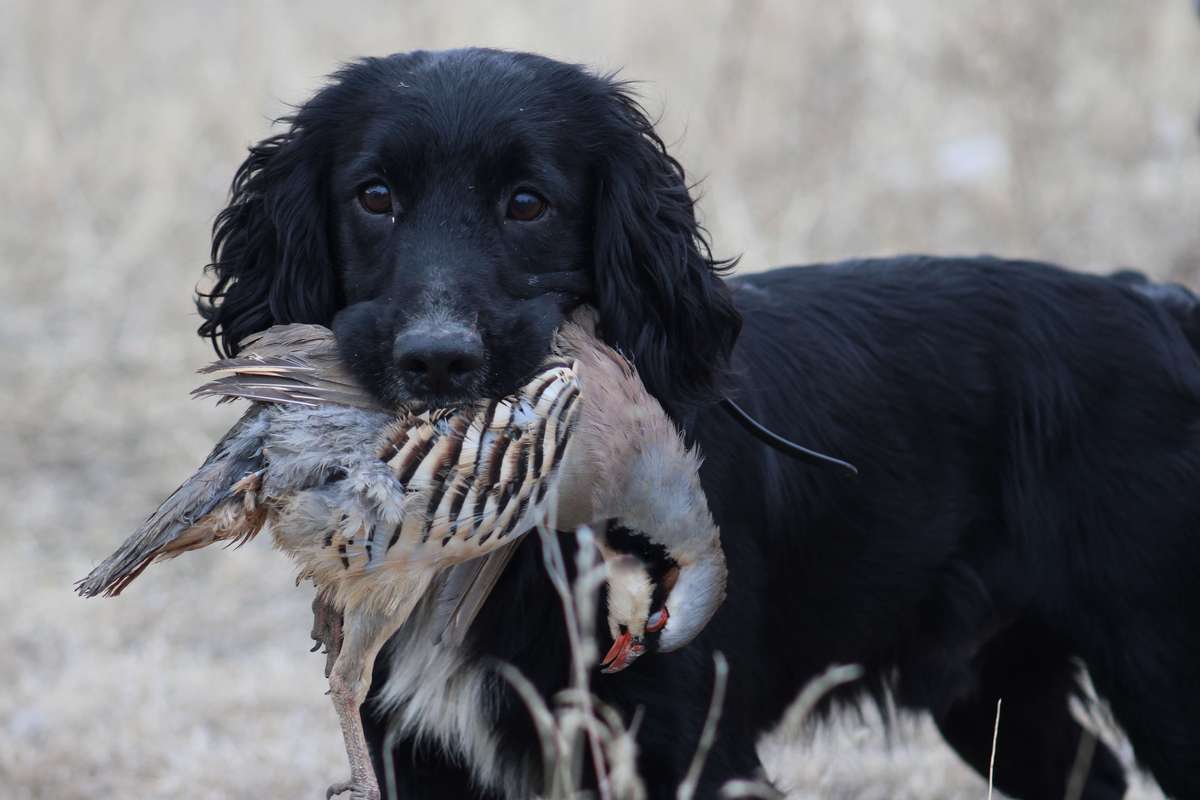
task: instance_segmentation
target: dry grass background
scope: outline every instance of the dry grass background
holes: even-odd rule
[[[292,588],[289,568],[260,541],[237,553],[204,552],[150,572],[120,601],[77,600],[69,588],[196,464],[235,413],[187,400],[194,369],[208,358],[188,299],[206,255],[209,226],[247,143],[268,133],[268,119],[307,95],[339,60],[406,49],[481,44],[535,50],[643,79],[647,104],[693,176],[706,176],[703,212],[722,254],[743,252],[745,270],[783,262],[913,250],[1038,256],[1086,267],[1136,266],[1159,276],[1200,282],[1200,153],[1194,124],[1200,107],[1200,28],[1187,0],[860,1],[599,3],[373,2],[336,9],[329,3],[72,3],[0,0],[0,360],[4,372],[0,411],[0,797],[314,797],[345,768],[317,657],[307,655],[308,595]],[[927,720],[906,720],[891,750],[872,726],[847,718],[802,745],[764,744],[772,772],[797,798],[982,798],[985,789],[934,736]]]

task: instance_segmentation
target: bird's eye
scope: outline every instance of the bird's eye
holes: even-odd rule
[[[365,185],[359,189],[358,198],[361,205],[369,214],[388,214],[393,213],[392,197],[389,189],[385,184],[378,182]]]
[[[530,222],[539,218],[545,213],[548,203],[543,197],[529,190],[517,190],[509,199],[505,215],[510,219],[523,222]]]

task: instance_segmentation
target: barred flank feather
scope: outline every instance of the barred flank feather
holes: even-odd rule
[[[445,577],[456,591],[434,633],[452,645],[459,644],[502,573],[520,536],[562,520],[562,505],[581,516],[580,523],[614,513],[655,537],[675,570],[668,600],[679,610],[658,629],[664,650],[680,644],[706,623],[723,595],[724,567],[716,531],[695,474],[700,463],[623,358],[599,342],[588,328],[568,321],[556,336],[557,355],[513,395],[460,408],[394,412],[380,408],[340,365],[332,332],[316,326],[279,326],[269,330],[236,357],[219,361],[202,371],[213,376],[194,395],[249,399],[253,404],[191,479],[176,490],[133,536],[77,586],[81,595],[118,594],[152,562],[217,542],[242,543],[269,523],[274,544],[297,563],[299,575],[316,583],[321,601],[341,616],[341,640],[328,677],[356,787],[373,781],[360,714],[379,649],[405,622],[443,572],[475,561]],[[644,631],[650,612],[649,580],[638,583],[625,604],[610,604],[610,628],[613,608],[631,608],[619,655],[609,656],[607,670],[621,669],[633,659],[630,630]]]
[[[117,595],[151,563],[217,542],[240,544],[257,534],[271,516],[287,518],[276,530],[276,544],[300,561],[301,573],[323,582],[342,580],[336,574],[407,563],[434,570],[491,552],[534,525],[544,510],[546,487],[565,451],[564,431],[574,424],[578,394],[570,362],[557,357],[516,394],[464,410],[444,409],[398,416],[383,411],[340,365],[332,332],[318,325],[276,326],[250,342],[238,357],[220,360],[200,371],[215,377],[192,393],[196,396],[252,400],[251,408],[220,442],[194,476],[178,488],[114,554],[76,585],[82,596]]]
[[[431,413],[408,417],[399,423],[382,450],[394,473],[411,498],[421,498],[415,508],[411,503],[383,553],[398,547],[399,559],[444,559],[456,562],[487,553],[536,524],[546,511],[544,487],[553,480],[564,453],[564,441],[555,432],[573,426],[578,412],[575,373],[567,362],[552,362],[518,393],[498,401],[484,403],[471,412]]]

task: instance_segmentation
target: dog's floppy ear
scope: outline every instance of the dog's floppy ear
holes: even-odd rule
[[[619,83],[611,85],[606,136],[595,177],[597,191],[594,236],[594,302],[599,312],[602,337],[633,359],[648,390],[676,416],[689,407],[715,399],[742,321],[722,276],[735,262],[714,260],[703,228],[696,221],[693,201],[681,165],[667,151],[644,112]]]
[[[214,221],[210,270],[217,278],[210,292],[198,292],[197,307],[204,320],[198,334],[212,339],[218,354],[235,355],[242,338],[278,323],[300,322],[329,324],[335,311],[338,291],[328,239],[324,204],[326,175],[324,154],[329,148],[316,146],[311,126],[306,124],[302,114],[283,120],[290,123],[289,130],[254,145],[233,178],[230,202]]]

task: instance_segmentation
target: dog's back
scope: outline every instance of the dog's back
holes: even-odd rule
[[[1200,794],[1193,723],[1200,715],[1200,694],[1191,681],[1200,646],[1193,610],[1200,606],[1200,370],[1195,351],[1196,298],[1180,287],[1069,272],[1050,265],[999,260],[910,257],[776,270],[734,279],[734,297],[745,319],[728,391],[758,419],[787,437],[856,463],[859,479],[794,461],[756,443],[716,408],[701,412],[688,427],[706,457],[701,476],[729,558],[729,597],[696,643],[677,654],[648,656],[622,675],[599,677],[593,689],[608,704],[629,711],[643,707],[639,768],[655,797],[674,790],[696,745],[711,686],[710,652],[726,652],[733,675],[715,752],[702,778],[701,796],[714,795],[723,781],[755,769],[755,740],[774,724],[804,683],[833,662],[861,662],[869,674],[862,687],[887,686],[902,704],[931,712],[947,741],[976,769],[987,773],[997,699],[1005,705],[995,765],[996,787],[1017,797],[1062,797],[1082,733],[1068,708],[1081,659],[1127,729],[1139,756],[1168,791],[1182,797]],[[562,686],[567,644],[533,538],[518,551],[461,654],[464,666],[491,657],[515,664],[547,696]],[[489,730],[499,749],[488,760],[526,768],[535,737],[519,704],[503,686],[492,685],[473,722]],[[1111,750],[1098,743],[1082,796],[1118,799],[1125,789],[1124,769]],[[398,745],[398,757],[411,760],[419,749],[410,733]],[[396,679],[419,682],[418,676],[397,653]]]
[[[1116,281],[1147,297],[1162,306],[1176,321],[1194,348],[1200,353],[1200,298],[1185,286],[1172,282],[1155,282],[1143,273],[1132,270],[1122,270],[1110,276]]]

